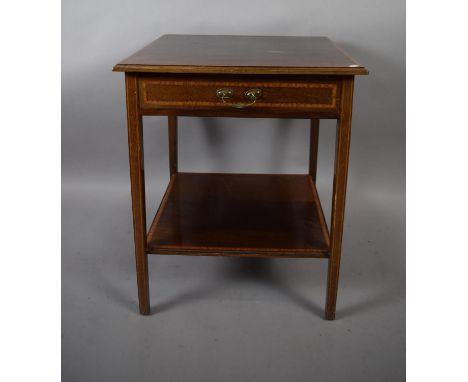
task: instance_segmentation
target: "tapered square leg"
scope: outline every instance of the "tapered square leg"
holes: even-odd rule
[[[352,105],[354,78],[350,77],[343,80],[342,93],[342,101],[340,115],[337,125],[337,131],[335,161],[333,188],[331,225],[330,236],[330,256],[328,262],[327,295],[326,298],[325,319],[330,320],[335,319],[339,275],[343,229],[348,168],[350,143],[352,111]]]
[[[317,172],[318,144],[319,142],[319,127],[320,119],[310,119],[310,146],[309,151],[309,174],[312,178],[315,184]]]
[[[171,177],[178,172],[178,133],[177,120],[177,116],[172,115],[168,117],[168,126],[169,148],[169,161],[170,175]]]
[[[137,75],[126,72],[126,88],[127,110],[128,133],[129,155],[131,186],[132,207],[134,232],[135,253],[139,306],[140,313],[146,315],[150,313],[148,269],[148,261],[146,249],[146,218],[145,195],[144,161],[143,146],[143,139],[142,120],[139,110]]]

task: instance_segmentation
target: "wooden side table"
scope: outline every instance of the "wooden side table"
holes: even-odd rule
[[[150,313],[147,254],[244,256],[249,257],[320,258],[328,259],[328,274],[325,318],[331,320],[335,317],[343,228],[350,139],[354,76],[369,73],[325,37],[292,37],[165,35],[116,65],[113,70],[125,72],[130,170],[138,292],[140,313],[145,315]],[[186,173],[178,171],[177,116],[292,118],[310,119],[310,159],[308,175]],[[168,187],[149,230],[146,223],[142,120],[143,115],[168,116],[170,171]],[[322,118],[337,119],[336,153],[330,231],[327,226],[315,185],[317,162],[319,122]]]

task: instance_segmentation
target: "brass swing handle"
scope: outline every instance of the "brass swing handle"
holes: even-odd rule
[[[221,99],[223,103],[231,107],[239,109],[245,108],[250,106],[256,103],[256,102],[262,95],[261,89],[255,88],[247,90],[243,95],[250,101],[246,103],[241,102],[239,103],[232,103],[226,102],[227,99],[231,99],[234,95],[234,90],[229,88],[221,88],[216,90],[217,97]]]

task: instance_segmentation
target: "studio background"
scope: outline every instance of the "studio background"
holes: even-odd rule
[[[326,1],[198,1],[62,0],[62,372],[64,381],[263,381],[404,381],[405,359],[405,1],[332,0]],[[323,35],[331,38],[371,71],[369,76],[356,76],[346,215],[336,322],[323,321],[327,262],[318,259],[296,260],[259,260],[199,257],[149,256],[152,317],[138,316],[134,259],[125,107],[124,74],[111,72],[112,66],[164,33],[275,35]],[[307,120],[179,118],[179,167],[181,171],[298,173],[307,171],[309,126]],[[165,117],[144,117],[148,220],[151,221],[169,179],[167,121]],[[335,121],[321,121],[317,185],[326,215],[330,216],[334,151]]]

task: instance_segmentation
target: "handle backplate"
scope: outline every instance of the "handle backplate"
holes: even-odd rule
[[[221,99],[223,103],[231,107],[240,109],[248,107],[256,103],[256,102],[262,95],[262,90],[258,88],[254,88],[247,90],[244,94],[245,98],[246,98],[250,101],[246,103],[241,102],[239,103],[229,103],[225,101],[228,99],[233,98],[234,94],[234,90],[230,88],[221,88],[216,90],[217,97]]]

